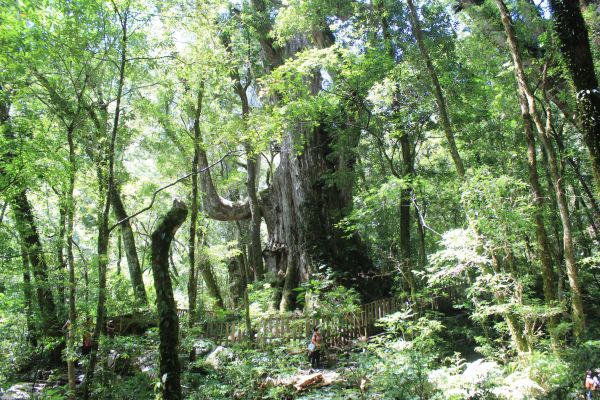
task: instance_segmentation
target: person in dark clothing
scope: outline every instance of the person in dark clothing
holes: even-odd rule
[[[311,340],[310,346],[311,350],[309,354],[309,359],[311,364],[311,368],[316,369],[320,367],[320,361],[322,344],[323,340],[321,335],[319,331],[319,327],[315,327],[313,330],[313,334]]]

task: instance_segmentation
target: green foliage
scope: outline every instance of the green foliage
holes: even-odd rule
[[[306,301],[308,302],[305,307],[305,313],[308,313],[307,317],[316,319],[333,320],[337,318],[342,318],[346,315],[356,313],[359,309],[359,295],[355,289],[345,287],[336,283],[335,275],[331,269],[320,268],[322,269],[318,272],[313,273],[311,279],[301,285],[301,287],[294,289],[297,294],[298,301],[302,304]]]
[[[454,1],[416,1],[427,52],[441,84],[457,146],[468,172],[464,180],[456,178],[424,57],[415,40],[405,3],[396,1],[292,0],[275,1],[171,0],[154,3],[138,0],[60,2],[23,0],[3,2],[0,11],[0,263],[0,387],[5,388],[35,368],[63,338],[45,333],[36,289],[50,287],[57,306],[57,326],[67,320],[67,246],[64,211],[74,209],[74,260],[77,320],[73,322],[77,344],[90,327],[85,320],[94,317],[99,296],[98,228],[104,199],[108,158],[114,156],[116,180],[129,214],[154,205],[131,220],[139,256],[149,284],[150,234],[172,198],[190,199],[190,178],[168,185],[190,172],[196,107],[201,89],[200,143],[210,165],[211,178],[219,195],[234,202],[247,198],[247,156],[262,160],[256,183],[260,206],[266,211],[259,252],[274,245],[273,220],[289,210],[269,209],[277,180],[285,173],[300,175],[312,169],[309,146],[325,154],[318,176],[303,177],[301,186],[287,188],[300,216],[307,199],[335,206],[335,199],[322,199],[321,185],[344,193],[340,209],[331,210],[327,229],[364,242],[374,266],[369,274],[394,281],[394,293],[406,290],[406,264],[418,279],[412,307],[381,319],[382,336],[342,361],[346,383],[296,396],[288,387],[262,385],[267,376],[286,376],[307,363],[294,344],[260,350],[237,346],[235,362],[201,377],[186,363],[184,377],[189,398],[432,398],[572,399],[580,389],[582,371],[600,366],[596,337],[600,331],[598,238],[597,189],[591,184],[589,154],[572,117],[575,104],[549,18],[543,7],[529,2],[506,0],[520,44],[528,86],[535,90],[538,111],[557,154],[565,187],[588,328],[583,337],[573,341],[568,310],[571,295],[564,269],[563,230],[544,153],[535,150],[544,205],[537,209],[531,196],[529,169],[513,66],[494,2],[465,6],[461,12],[451,12]],[[195,245],[197,267],[211,270],[228,309],[218,319],[238,318],[232,262],[244,259],[249,272],[247,223],[211,220],[204,209]],[[309,320],[323,320],[325,333],[348,315],[359,311],[360,298],[356,291],[339,285],[335,271],[343,271],[346,265],[332,265],[302,278],[295,294],[307,317],[294,322],[303,326]],[[101,361],[93,394],[98,398],[152,398],[160,377],[111,369]],[[123,255],[119,250],[115,228],[109,238],[106,312],[109,317],[137,310]],[[49,283],[34,274],[31,257],[21,257],[22,238],[17,236],[14,197],[23,192],[32,208]],[[271,265],[267,280],[249,284],[250,316],[254,326],[274,314],[273,297],[288,265]],[[535,222],[538,214],[547,231],[561,304],[545,305]],[[148,338],[101,338],[102,361],[112,349],[120,354],[121,368],[141,355],[156,356],[156,331]],[[185,308],[189,268],[186,224],[173,244],[170,263],[177,304]],[[124,15],[128,16],[127,50],[114,155],[106,153],[116,112]],[[600,54],[597,10],[592,3],[585,12],[594,56]],[[517,353],[509,316],[522,332],[529,348],[527,355]],[[203,328],[183,329],[182,352],[187,355]],[[202,283],[197,307],[213,308],[213,300]],[[554,329],[560,343],[549,344],[549,319],[554,316],[561,320]],[[408,222],[399,219],[407,192],[410,198]],[[64,389],[46,389],[42,398],[60,398]],[[71,132],[76,160],[70,161],[66,133]],[[242,111],[238,83],[248,99],[250,109]],[[293,171],[280,171],[284,157],[292,158]],[[320,38],[331,33],[336,44],[323,47]],[[74,203],[66,199],[71,179],[75,181]],[[155,304],[152,285],[147,285],[150,308]],[[340,249],[325,242],[323,251],[338,253]],[[63,352],[63,358],[77,358],[79,350]],[[281,255],[299,251],[282,245]],[[444,356],[462,351],[447,361]]]

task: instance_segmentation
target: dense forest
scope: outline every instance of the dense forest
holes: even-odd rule
[[[590,399],[600,394],[585,386],[586,371],[600,373],[600,188],[600,98],[595,61],[600,55],[600,2],[587,0],[0,0],[0,399]]]

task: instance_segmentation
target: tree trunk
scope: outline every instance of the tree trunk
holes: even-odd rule
[[[147,306],[148,302],[143,279],[143,273],[140,264],[137,251],[134,234],[132,229],[131,224],[124,206],[119,188],[115,185],[112,193],[111,200],[114,213],[118,221],[124,221],[119,224],[121,231],[122,241],[129,268],[129,273],[135,298],[139,305],[143,307]]]
[[[419,246],[418,265],[419,268],[422,272],[424,270],[427,263],[426,242],[426,238],[425,229],[423,223],[419,214],[420,210],[418,208],[416,204],[414,205],[415,213],[415,217],[417,225],[417,230],[419,242]]]
[[[28,343],[33,347],[37,347],[37,335],[38,333],[34,322],[33,303],[32,305],[33,296],[30,269],[30,265],[26,247],[21,238],[20,242],[21,256],[23,268],[23,294],[25,301],[25,307],[27,330]]]
[[[185,204],[175,200],[172,208],[165,216],[152,234],[151,254],[153,275],[157,301],[157,309],[159,318],[160,358],[160,378],[162,382],[161,391],[164,400],[177,400],[182,399],[180,376],[181,369],[179,359],[179,321],[169,271],[169,249],[176,232],[187,217],[188,210]]]
[[[260,172],[260,158],[255,155],[249,155],[247,159],[247,180],[246,185],[248,193],[248,197],[251,214],[249,234],[250,240],[248,251],[248,255],[250,266],[254,273],[254,280],[262,280],[264,276],[264,267],[262,255],[261,236],[260,227],[261,229],[262,213],[259,204],[256,188],[257,184],[257,176]]]
[[[74,199],[75,180],[77,167],[76,162],[75,148],[73,136],[74,130],[74,125],[71,125],[67,131],[67,140],[69,148],[69,168],[68,185],[66,195],[66,207],[65,224],[66,246],[68,274],[68,316],[70,323],[67,329],[67,347],[68,351],[67,360],[69,395],[70,400],[76,400],[76,381],[75,358],[70,354],[75,354],[75,328],[77,319],[76,304],[76,290],[75,267],[73,251],[74,219],[75,208]]]
[[[229,260],[227,265],[228,271],[228,285],[229,293],[233,303],[234,308],[238,308],[240,304],[240,300],[243,300],[243,283],[241,273],[241,268],[245,268],[243,261],[243,256],[244,255],[240,254],[235,257]]]
[[[100,204],[100,209],[98,217],[97,256],[98,284],[98,295],[96,311],[96,322],[93,334],[92,345],[90,352],[90,359],[85,377],[84,388],[84,399],[89,399],[89,393],[91,384],[93,380],[99,347],[99,339],[104,330],[106,314],[106,285],[107,275],[108,255],[109,237],[108,216],[110,209],[110,205],[109,198],[104,198],[104,205]],[[101,185],[101,195],[106,191],[110,191],[110,189],[103,189],[104,185]]]
[[[269,238],[264,255],[269,269],[278,277],[284,277],[279,309],[286,310],[296,306],[293,289],[310,278],[311,266],[327,265],[337,274],[341,283],[348,287],[357,287],[365,302],[380,297],[388,290],[385,284],[370,276],[373,272],[373,266],[367,255],[367,250],[357,233],[349,236],[335,226],[352,209],[352,182],[345,186],[325,182],[325,177],[335,171],[346,171],[352,168],[354,158],[335,158],[332,153],[335,138],[321,126],[304,135],[305,141],[302,154],[298,155],[294,145],[298,140],[295,133],[286,132],[281,148],[280,163],[274,174],[271,188],[262,195],[263,214],[267,225]],[[358,133],[351,138],[352,145],[358,143]]]
[[[401,191],[400,208],[400,237],[402,272],[408,283],[410,296],[414,301],[417,289],[414,275],[412,271],[411,242],[411,224],[410,211],[412,207],[411,203],[412,189],[412,185],[410,185]],[[403,166],[403,177],[407,183],[412,181],[413,175],[413,159],[407,131],[400,138],[404,168]]]
[[[576,96],[578,111],[578,122],[583,133],[584,139],[590,153],[592,169],[596,184],[596,188],[600,191],[600,93],[589,42],[588,32],[578,2],[571,0],[550,0],[550,4],[555,20],[555,29],[559,39],[560,47],[576,91]]]
[[[416,293],[416,284],[414,275],[412,271],[410,221],[410,213],[412,197],[412,181],[414,169],[414,160],[408,133],[402,125],[395,128],[402,133],[399,139],[402,157],[402,171],[399,173],[392,159],[386,155],[386,144],[381,138],[377,137],[381,147],[381,151],[388,163],[392,173],[397,179],[402,179],[407,186],[401,191],[400,200],[400,251],[401,255],[400,266],[400,271],[406,283],[407,291],[414,300]],[[387,19],[383,13],[383,3],[378,2],[377,6],[382,14],[381,17],[381,23],[384,42],[386,49],[391,60],[394,60],[397,49],[394,48]],[[398,115],[400,108],[400,89],[399,84],[396,84],[392,104],[392,115],[395,125],[400,125],[397,121],[401,119]]]
[[[110,235],[109,220],[111,202],[115,188],[114,171],[115,148],[121,112],[121,103],[125,77],[125,71],[127,60],[128,27],[129,9],[119,11],[113,3],[121,25],[121,32],[119,72],[115,105],[115,112],[107,148],[100,149],[106,151],[96,158],[96,164],[100,202],[99,206],[97,246],[98,294],[96,317],[96,324],[93,336],[89,362],[84,384],[84,399],[88,400],[90,395],[90,389],[94,374],[99,344],[100,335],[104,331],[106,308],[106,286],[108,259],[108,251]]]
[[[248,195],[248,203],[251,215],[250,220],[249,234],[250,240],[248,248],[248,265],[254,272],[254,280],[262,280],[264,276],[264,267],[262,255],[261,238],[260,231],[262,219],[262,213],[259,204],[257,190],[258,179],[260,176],[260,154],[255,154],[253,149],[250,143],[246,142],[244,145],[247,155],[247,160],[246,164],[247,174],[246,187]],[[238,72],[234,71],[231,75],[235,82],[234,86],[236,93],[240,99],[243,123],[245,124],[250,115],[250,107],[247,92],[247,85],[243,85]],[[231,47],[227,46],[228,50]]]
[[[196,135],[194,138],[194,154],[192,160],[192,165],[191,169],[194,174],[191,177],[192,188],[191,197],[191,208],[189,232],[188,248],[189,275],[187,288],[188,292],[188,324],[189,328],[193,327],[196,321],[197,289],[196,253],[197,237],[196,239],[198,214],[198,178],[195,172],[198,171],[198,161],[200,148],[199,139]],[[191,350],[190,357],[192,361],[195,356],[195,351]],[[199,130],[194,129],[194,133],[199,132]]]
[[[66,219],[67,209],[66,200],[63,195],[59,194],[59,224],[58,235],[56,243],[56,257],[58,269],[57,296],[57,302],[58,310],[57,310],[59,321],[66,321],[68,311],[66,307],[67,301],[65,290],[67,284],[65,277],[68,276],[68,267],[64,257],[64,253],[66,229]]]
[[[201,259],[199,262],[199,271],[206,285],[207,290],[209,295],[213,298],[215,302],[215,306],[223,310],[225,309],[225,305],[215,278],[213,273],[211,267],[209,260],[205,257],[201,257]]]
[[[27,260],[23,259],[23,263],[28,262],[36,282],[36,295],[42,320],[42,333],[51,337],[61,337],[60,329],[61,325],[58,319],[57,308],[52,293],[48,276],[48,268],[31,206],[27,197],[25,185],[19,181],[19,177],[9,177],[7,171],[2,168],[0,173],[13,183],[16,188],[15,192],[8,199],[14,214],[15,226],[19,235]],[[3,96],[0,100],[0,128],[3,132],[4,138],[9,144],[16,139],[10,123],[10,104],[8,94],[3,92],[4,88],[0,83],[0,92]],[[2,156],[4,162],[9,163],[15,158],[15,154],[11,151],[10,147]]]
[[[464,166],[456,145],[454,135],[450,121],[445,98],[436,72],[428,52],[425,46],[422,32],[416,9],[412,0],[406,0],[410,11],[410,19],[416,41],[427,68],[433,87],[434,91],[441,124],[447,140],[451,156],[455,166],[459,178],[463,179],[465,175],[465,171]]]
[[[571,291],[572,315],[575,336],[579,337],[585,328],[585,319],[577,268],[573,247],[569,214],[564,189],[564,184],[560,175],[556,155],[548,136],[548,130],[541,121],[536,109],[536,100],[528,86],[521,57],[516,35],[508,9],[502,0],[496,0],[509,45],[515,69],[516,79],[521,93],[527,100],[529,113],[536,127],[541,142],[548,158],[548,163],[559,208],[563,231],[563,242],[567,274]]]
[[[214,219],[235,220],[242,214],[246,213],[249,209],[240,203],[234,203],[220,197],[217,193],[216,189],[213,185],[206,153],[202,146],[202,136],[200,128],[200,119],[202,111],[202,104],[204,96],[204,82],[201,82],[197,92],[196,103],[192,109],[193,121],[194,147],[194,154],[192,162],[193,171],[197,171],[201,166],[200,181],[203,191],[203,202],[204,210],[208,212],[209,216]],[[203,256],[200,262],[200,273],[207,287],[209,294],[215,301],[217,307],[224,309],[224,303],[217,284],[207,259]],[[191,246],[191,236],[195,240],[198,211],[198,179],[196,174],[192,174],[192,200],[193,204],[191,225],[194,225],[194,232],[190,226],[190,251],[189,256],[191,264],[193,255],[195,265],[196,252],[196,248]],[[195,281],[196,269],[194,264],[193,271]]]
[[[26,251],[36,283],[36,291],[38,306],[40,309],[42,320],[42,325],[44,334],[51,337],[61,337],[60,329],[61,325],[58,320],[57,310],[51,290],[47,272],[48,270],[37,228],[34,218],[31,206],[24,190],[20,190],[11,198],[11,204],[14,214],[16,228],[24,244]]]
[[[243,300],[245,322],[246,328],[246,335],[249,340],[253,340],[253,334],[250,316],[249,300],[248,293],[248,289],[249,279],[248,270],[246,267],[245,257],[244,256],[245,252],[243,250],[241,256],[242,260],[237,264],[239,268],[239,274],[241,278],[241,296]],[[240,222],[236,220],[236,235],[238,242],[243,247],[241,239],[242,235],[242,228]]]
[[[329,266],[344,286],[357,288],[365,301],[381,297],[390,288],[384,282],[372,277],[374,270],[365,245],[356,233],[349,235],[335,225],[352,210],[353,177],[343,182],[332,183],[326,178],[332,174],[341,173],[351,175],[356,159],[354,152],[360,138],[360,130],[349,126],[343,127],[345,138],[330,130],[331,125],[308,126],[299,122],[294,130],[285,132],[281,143],[280,162],[273,176],[271,187],[262,193],[260,201],[268,232],[268,241],[263,254],[268,271],[274,273],[278,282],[282,282],[279,310],[286,310],[296,306],[293,288],[308,280],[313,268],[319,266]],[[321,48],[329,46],[333,43],[333,35],[327,30],[313,31],[311,37],[297,36],[284,46],[276,47],[273,40],[269,15],[270,11],[262,0],[252,0],[252,5],[260,16],[254,26],[258,35],[267,72],[271,71],[297,52],[309,47],[311,41]],[[315,73],[311,88],[314,94],[319,93],[321,86],[320,77]]]
[[[540,185],[537,167],[535,139],[531,118],[528,111],[527,100],[521,93],[519,96],[522,116],[527,147],[527,153],[529,180],[534,207],[534,216],[539,257],[541,266],[541,272],[543,284],[544,297],[546,306],[551,307],[556,306],[557,299],[555,281],[555,272],[551,255],[551,251],[543,217],[543,203],[544,195]],[[554,345],[557,344],[558,339],[554,332],[557,322],[556,317],[549,318],[549,331]]]

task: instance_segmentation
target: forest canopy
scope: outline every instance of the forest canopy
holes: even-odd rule
[[[159,0],[34,0],[0,1],[0,398],[205,399],[209,398],[472,399],[583,398],[585,371],[600,368],[600,307],[600,97],[596,63],[600,50],[600,5],[594,0]],[[311,367],[307,373],[306,347],[312,340]]]

